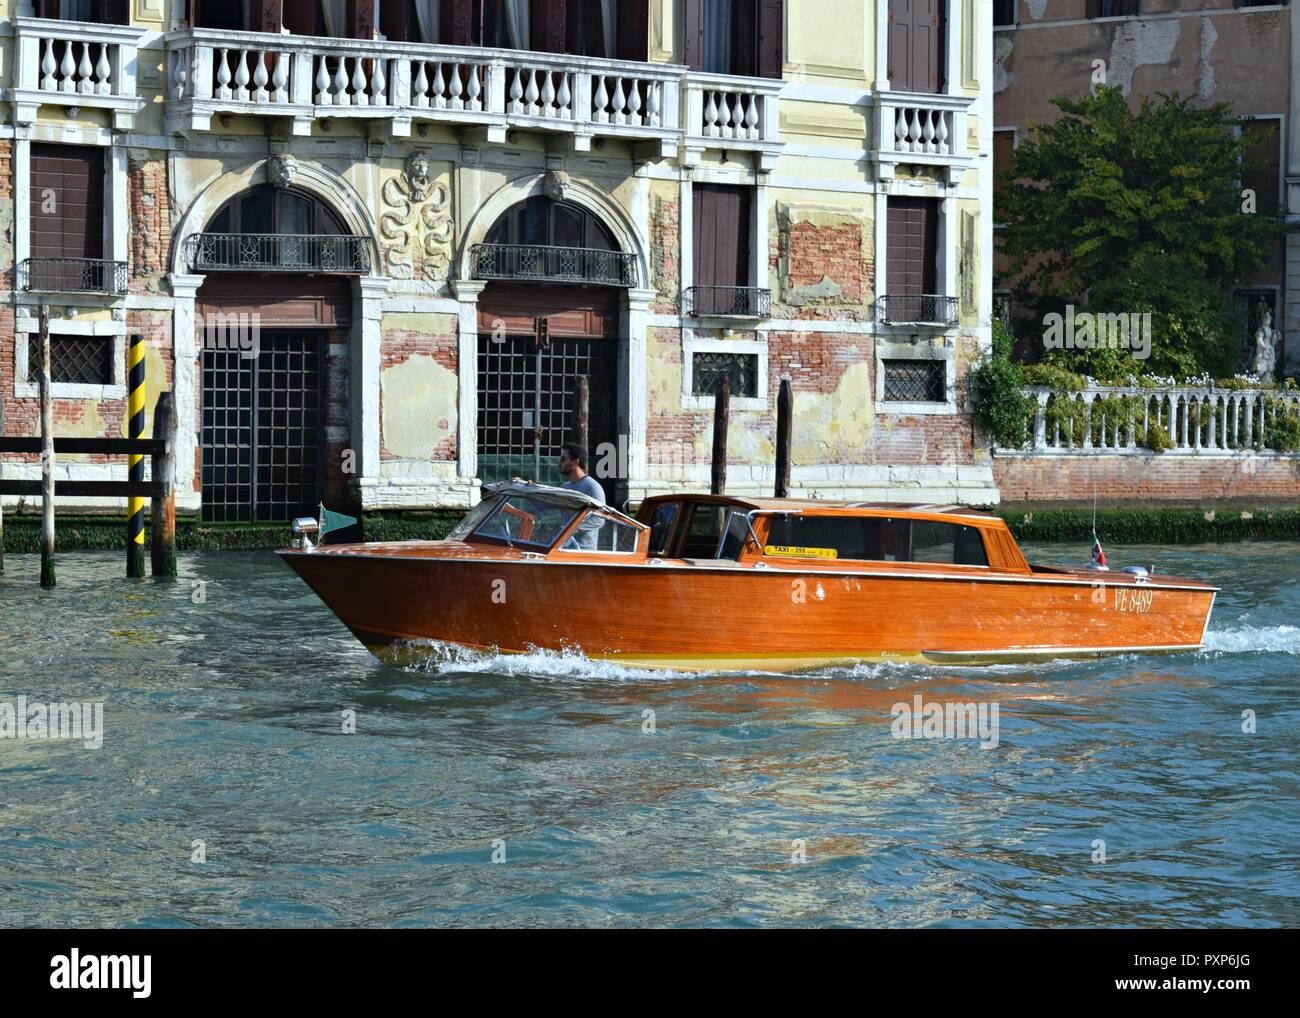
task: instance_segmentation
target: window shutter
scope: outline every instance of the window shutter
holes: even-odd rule
[[[355,14],[352,37],[359,39],[373,39],[375,16],[375,6],[376,0],[355,0]]]
[[[279,34],[281,29],[281,3],[277,0],[254,0],[249,6],[250,30]],[[115,0],[109,0],[110,6]]]
[[[292,35],[316,35],[316,4],[319,0],[284,0],[283,7],[283,21],[284,27],[288,28]],[[386,4],[383,10],[387,11],[390,4]]]
[[[452,45],[468,46],[476,44],[477,34],[475,30],[474,7],[473,0],[443,0],[440,6],[442,24],[440,28],[440,38]]]
[[[730,73],[740,76],[754,76],[757,72],[757,27],[759,0],[738,0],[732,4],[732,37]]]
[[[749,232],[751,188],[737,186],[697,184],[693,186],[693,244],[694,284],[700,286],[747,286],[749,281],[749,267],[750,251]]]
[[[618,59],[637,61],[648,61],[648,25],[649,17],[648,0],[625,0],[619,4],[616,42]]]
[[[530,49],[537,51],[559,53],[565,51],[566,17],[566,0],[531,0],[530,9]],[[576,4],[582,0],[570,0]]]
[[[683,61],[690,70],[701,71],[704,66],[704,0],[685,0],[683,26]]]
[[[102,259],[104,255],[103,222],[104,216],[103,195],[104,165],[102,148],[32,143],[30,150],[31,180],[30,248],[32,257],[54,257]],[[55,194],[57,214],[47,215],[42,208],[48,190]]]
[[[410,41],[413,35],[407,35],[412,26],[408,26],[408,15],[410,11],[410,0],[381,0],[380,13],[380,31],[389,41]],[[292,0],[284,0],[286,22],[288,19],[288,10]],[[413,36],[418,38],[418,31]]]
[[[784,61],[783,44],[783,0],[759,0],[758,33],[758,61],[757,74],[762,77],[777,79],[782,78]]]
[[[899,197],[888,199],[886,292],[890,295],[909,295],[935,294],[936,290],[937,264],[938,211],[936,199]]]

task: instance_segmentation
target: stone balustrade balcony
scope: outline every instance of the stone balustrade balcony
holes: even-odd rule
[[[185,133],[211,130],[212,116],[228,114],[287,118],[295,135],[310,135],[314,118],[356,118],[381,124],[393,137],[409,137],[412,121],[433,122],[479,130],[484,141],[501,143],[510,128],[567,135],[574,151],[588,151],[596,137],[636,142],[640,158],[684,156],[691,165],[709,148],[755,152],[760,169],[770,171],[781,148],[777,102],[783,81],[698,74],[680,66],[549,53],[403,42],[310,37],[188,28],[166,35],[168,129]]]
[[[880,178],[892,178],[899,163],[931,166],[940,169],[951,183],[956,182],[974,160],[967,146],[967,112],[975,101],[973,97],[933,94],[882,92],[876,98],[874,109],[874,135],[876,143],[872,153]]]
[[[556,54],[427,44],[194,29],[168,34],[168,118],[173,129],[185,132],[210,130],[213,115],[234,114],[289,118],[294,135],[309,135],[315,117],[353,118],[382,122],[393,136],[409,136],[412,121],[428,121],[480,129],[486,141],[502,143],[509,128],[567,135],[576,151],[588,151],[594,138],[607,137],[642,143],[665,155],[676,153],[680,141],[681,67]]]
[[[15,38],[14,81],[11,95],[17,125],[33,124],[41,104],[110,111],[114,130],[132,130],[143,102],[137,95],[137,51],[144,29],[127,26],[83,23],[19,16],[12,18]]]

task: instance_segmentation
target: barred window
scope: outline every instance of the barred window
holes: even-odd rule
[[[887,401],[920,402],[942,402],[946,401],[945,382],[945,362],[941,360],[905,359],[903,360],[883,360],[884,379],[883,398]]]
[[[113,356],[114,344],[112,338],[52,335],[50,339],[51,357],[51,383],[109,385],[113,383]],[[40,343],[37,337],[29,335],[28,346],[28,381],[39,382],[41,370]]]
[[[729,377],[731,396],[756,398],[758,394],[758,354],[721,351],[693,352],[692,365],[692,394],[699,396],[711,396],[715,394],[722,377]]]

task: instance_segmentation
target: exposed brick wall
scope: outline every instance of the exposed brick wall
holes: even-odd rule
[[[437,364],[453,373],[458,372],[458,338],[454,335],[434,335],[413,331],[387,329],[382,333],[380,374],[404,363],[414,356],[419,355],[431,357]],[[457,437],[453,428],[450,436],[436,443],[430,460],[435,461],[455,461],[457,457]],[[381,459],[386,460],[399,458],[390,453],[381,433]],[[450,417],[437,420],[438,427],[445,428],[451,423]],[[449,406],[448,411],[454,413],[457,408]]]
[[[1110,505],[1165,503],[1172,506],[1243,505],[1300,501],[1300,457],[1250,453],[1233,457],[1143,453],[1131,455],[1078,455],[1072,456],[994,455],[993,474],[1004,504],[1090,506],[1094,490]]]
[[[167,180],[167,164],[165,159],[138,158],[133,154],[129,160],[128,191],[130,209],[129,288],[132,293],[159,292],[162,277],[167,271],[166,261],[171,241],[171,213]]]
[[[651,235],[650,242],[651,276],[650,285],[659,292],[651,308],[655,313],[678,314],[678,300],[680,284],[680,251],[682,242],[680,224],[680,202],[658,195],[654,197],[650,223]]]
[[[848,223],[836,226],[821,226],[803,222],[791,224],[788,233],[788,278],[790,285],[797,287],[814,286],[827,277],[841,289],[844,302],[860,303],[864,293],[864,263],[861,256],[862,242],[862,224]]]
[[[0,288],[11,290],[14,284],[14,245],[15,239],[13,233],[14,214],[13,193],[13,163],[12,158],[13,144],[11,140],[0,140]]]
[[[756,431],[769,442],[776,443],[776,397],[782,376],[789,377],[796,395],[795,444],[798,448],[801,428],[822,428],[821,423],[800,420],[798,394],[837,395],[848,369],[867,363],[867,394],[875,391],[874,339],[867,334],[773,331],[768,334],[768,410],[746,411],[739,420],[747,431]],[[869,436],[861,446],[830,458],[852,464],[869,465],[882,464],[952,466],[971,463],[975,452],[973,423],[969,415],[900,415],[882,412],[875,406]],[[651,411],[647,421],[648,462],[653,465],[682,462],[673,455],[683,447],[690,448],[699,436],[712,434],[712,407],[703,410]],[[656,329],[656,353],[659,365],[681,365],[682,351],[679,329]],[[707,462],[707,454],[694,457],[693,462]]]

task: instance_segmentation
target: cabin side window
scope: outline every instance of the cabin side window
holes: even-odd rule
[[[872,517],[778,515],[773,518],[765,546],[767,556],[874,561],[922,562],[984,566],[988,564],[981,535],[977,528],[945,522]]]
[[[669,546],[680,509],[680,503],[673,502],[656,505],[650,522],[651,532],[648,553],[650,557],[661,557],[668,554]]]
[[[712,558],[716,556],[723,531],[727,523],[728,507],[702,503],[692,506],[678,558]]]
[[[636,550],[637,529],[629,524],[603,513],[590,511],[560,548],[565,551],[595,552],[629,554]]]

